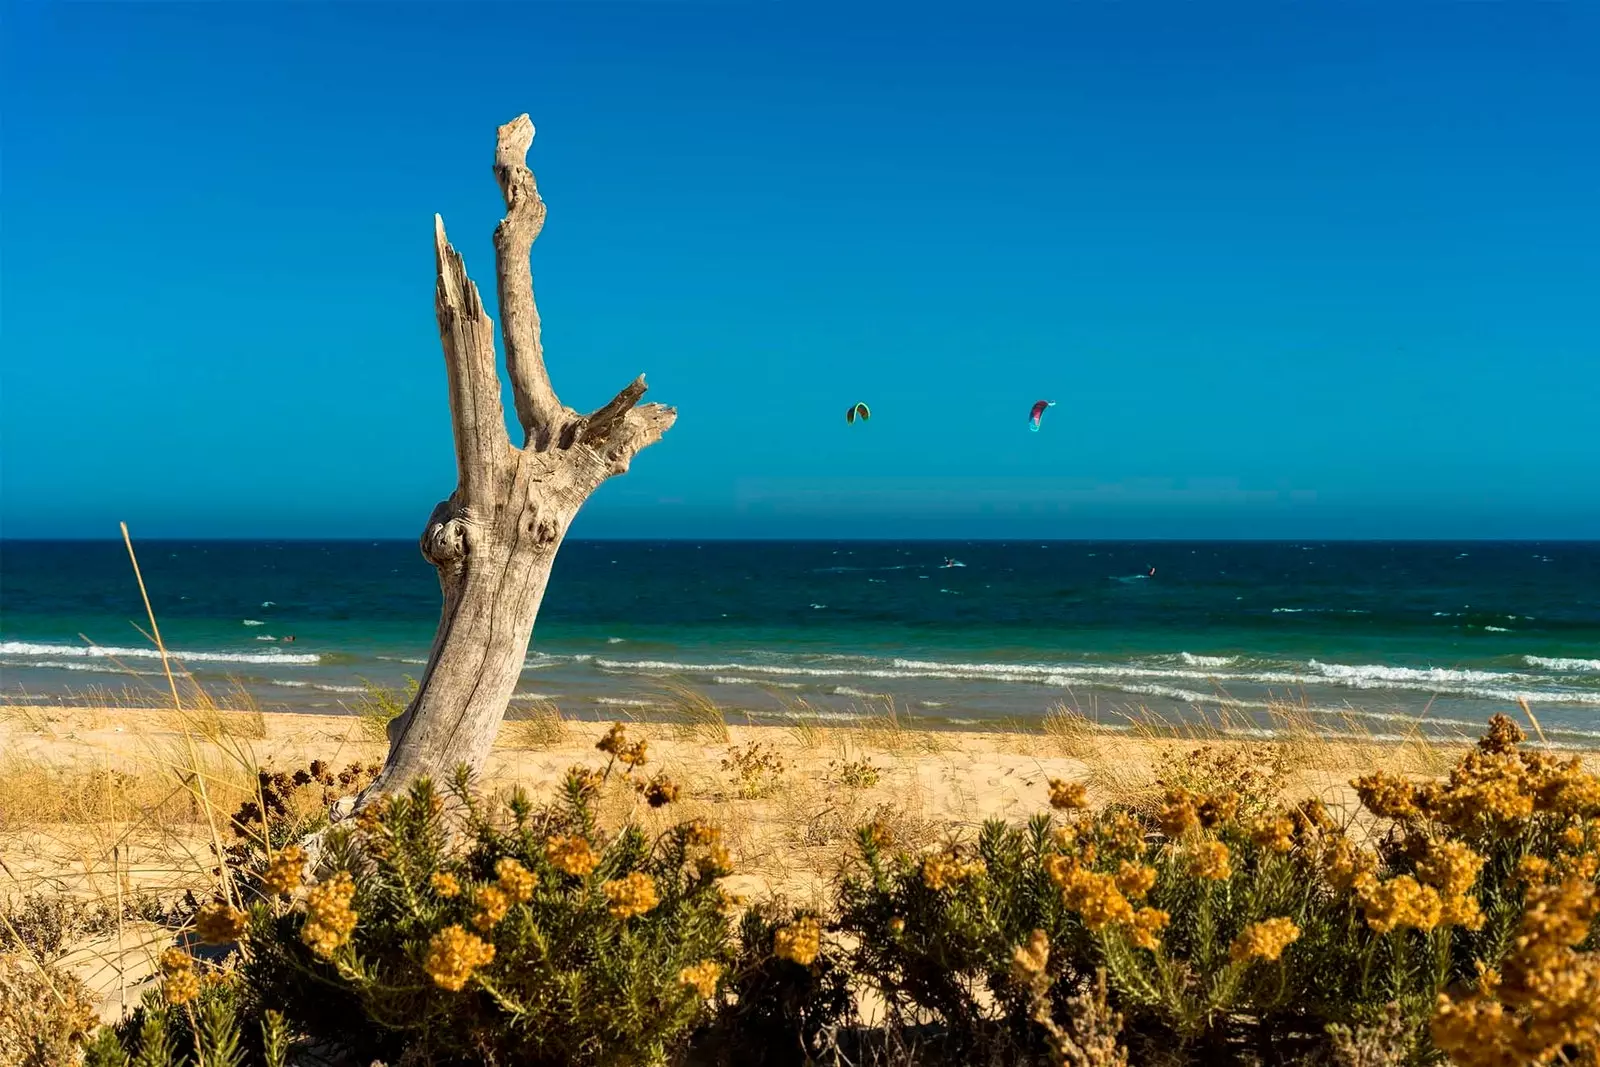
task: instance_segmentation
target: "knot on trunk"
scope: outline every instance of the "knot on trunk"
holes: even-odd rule
[[[453,500],[445,500],[436,506],[420,539],[421,552],[427,560],[442,571],[459,572],[470,549],[471,521],[465,510],[458,507]]]

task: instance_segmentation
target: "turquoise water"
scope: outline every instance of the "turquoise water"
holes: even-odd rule
[[[1526,698],[1551,736],[1576,745],[1600,738],[1600,543],[1538,543],[572,542],[560,552],[516,699],[550,698],[572,714],[601,715],[663,703],[678,684],[758,716],[781,717],[801,701],[818,713],[848,715],[892,701],[916,715],[961,725],[1004,717],[1035,717],[1064,702],[1113,721],[1141,706],[1173,718],[1227,709],[1237,720],[1267,726],[1266,704],[1290,699],[1332,725],[1350,716],[1380,735],[1421,714],[1442,728],[1469,729]],[[412,542],[145,542],[140,559],[166,642],[201,680],[238,679],[268,707],[327,708],[351,701],[366,680],[392,685],[420,672],[439,612],[438,583]],[[11,542],[0,544],[0,684],[9,697],[160,683],[156,653],[138,631],[145,614],[121,543]]]

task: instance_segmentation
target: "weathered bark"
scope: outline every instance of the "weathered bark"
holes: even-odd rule
[[[446,365],[458,477],[455,492],[435,507],[420,540],[423,554],[438,570],[443,598],[441,618],[418,692],[404,713],[389,724],[390,755],[369,796],[392,791],[423,775],[441,777],[463,763],[476,769],[486,757],[520,673],[552,563],[573,517],[593,491],[609,477],[626,471],[634,454],[658,440],[675,420],[673,408],[638,402],[646,390],[642,375],[595,412],[583,416],[559,403],[544,364],[529,258],[546,212],[525,157],[535,132],[526,114],[499,128],[494,170],[508,209],[495,232],[498,290],[506,359],[524,444],[515,448],[506,433],[491,323],[459,254],[449,245],[441,218],[435,217],[436,308]]]

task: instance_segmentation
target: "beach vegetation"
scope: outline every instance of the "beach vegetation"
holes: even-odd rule
[[[771,799],[696,797],[692,779],[661,763],[638,725],[610,727],[550,791],[534,796],[509,783],[487,791],[463,772],[349,809],[381,769],[371,760],[318,761],[209,784],[229,813],[201,812],[185,832],[216,871],[158,907],[130,889],[117,907],[37,893],[12,899],[4,912],[6,979],[29,1014],[67,1013],[11,1032],[63,1041],[89,1064],[202,1064],[354,1063],[1189,1064],[1487,1065],[1589,1063],[1600,1050],[1600,779],[1578,758],[1561,758],[1502,716],[1437,776],[1365,764],[1322,799],[1294,786],[1303,754],[1279,743],[1170,740],[1152,751],[1145,785],[1113,793],[1092,773],[1035,779],[1031,816],[972,824],[908,814],[871,799],[882,749],[815,764],[821,785],[807,783],[769,740],[729,747],[722,783],[780,775],[784,792],[834,792],[849,855],[801,901],[750,892],[738,852],[752,836],[727,837],[715,822],[716,804],[772,805]],[[146,930],[151,976],[117,1025],[96,1031],[61,959],[71,943],[104,939],[127,926]],[[155,795],[145,786],[118,794],[118,805]],[[204,846],[217,825],[222,863]]]

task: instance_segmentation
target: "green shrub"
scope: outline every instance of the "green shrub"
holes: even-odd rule
[[[461,775],[445,797],[423,780],[402,795],[378,801],[328,835],[316,884],[297,889],[297,903],[263,902],[255,905],[244,978],[262,1005],[279,1008],[312,1040],[346,1048],[362,1058],[396,1059],[403,1051],[427,1063],[638,1064],[663,1062],[681,1046],[715,992],[731,956],[724,897],[717,883],[729,866],[715,831],[696,823],[679,824],[652,842],[631,826],[604,840],[593,817],[593,777],[573,772],[558,803],[537,809],[520,791],[496,800],[474,795]],[[285,886],[268,872],[259,886],[266,891]]]

